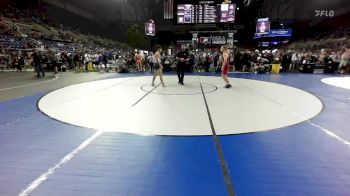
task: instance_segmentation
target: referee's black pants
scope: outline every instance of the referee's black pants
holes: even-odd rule
[[[177,65],[177,73],[180,85],[181,83],[182,85],[184,81],[185,69],[185,64],[181,64],[181,63]]]

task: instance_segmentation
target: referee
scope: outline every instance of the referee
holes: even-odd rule
[[[189,54],[186,50],[186,46],[184,45],[181,46],[181,51],[179,51],[176,58],[178,62],[177,67],[177,73],[179,81],[178,83],[182,85],[184,85],[184,78],[186,66],[189,60]]]

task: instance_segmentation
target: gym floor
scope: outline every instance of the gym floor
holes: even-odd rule
[[[166,87],[150,86],[152,75],[146,74],[80,73],[66,72],[57,77],[35,78],[33,73],[0,73],[0,185],[1,195],[128,195],[269,195],[350,195],[350,88],[349,77],[342,75],[308,74],[231,74],[230,78],[233,88],[227,90],[218,74],[190,74],[185,77],[185,86],[178,86],[176,76],[172,74],[165,75]]]

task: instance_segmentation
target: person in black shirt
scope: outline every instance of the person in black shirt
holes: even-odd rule
[[[249,71],[251,69],[251,65],[250,60],[251,62],[251,56],[249,51],[247,49],[243,54],[241,58],[241,62],[243,67],[243,71]]]
[[[187,63],[189,60],[189,54],[185,49],[187,48],[184,46],[185,45],[181,46],[181,51],[179,51],[176,58],[178,62],[177,67],[177,73],[179,81],[178,83],[182,85],[184,85],[184,79],[185,71]]]
[[[42,74],[42,76],[45,76],[44,70],[43,70],[41,62],[41,57],[39,53],[39,52],[34,50],[33,53],[33,63],[36,69],[37,73],[37,76],[39,79],[40,75],[40,71]]]
[[[219,73],[221,68],[219,65],[220,55],[220,53],[217,53],[214,58],[214,63],[215,73]]]
[[[76,53],[73,58],[74,67],[75,67],[77,71],[80,71],[81,67],[81,56],[77,53]]]
[[[108,65],[108,57],[106,52],[104,55],[103,53],[102,61],[105,68],[105,71],[108,72],[107,63]]]
[[[24,58],[22,54],[21,53],[18,57],[18,61],[17,68],[18,71],[22,71],[22,67],[25,65]]]
[[[243,68],[242,63],[242,53],[244,52],[240,51],[237,51],[234,56],[234,63],[236,71],[242,71]]]
[[[290,52],[289,51],[283,55],[282,58],[281,64],[282,68],[283,73],[284,72],[288,72],[289,70],[290,65],[292,61],[291,60],[292,58],[290,57],[292,57]]]

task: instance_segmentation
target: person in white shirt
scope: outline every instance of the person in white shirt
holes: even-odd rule
[[[87,70],[88,62],[88,53],[86,52],[83,57],[83,63],[85,67],[86,71]]]
[[[152,72],[155,70],[153,69],[155,62],[155,57],[153,53],[151,51],[150,54],[147,59],[148,64],[150,67],[150,71]]]

